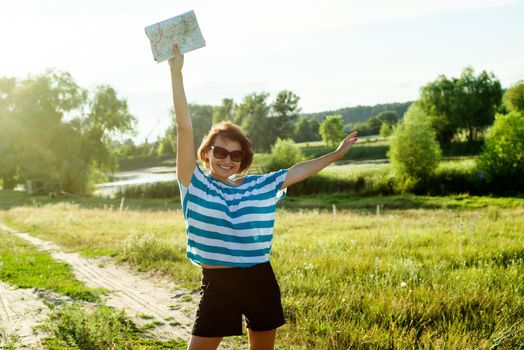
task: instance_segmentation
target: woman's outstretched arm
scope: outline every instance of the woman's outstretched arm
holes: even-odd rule
[[[178,179],[185,187],[189,186],[196,164],[195,146],[194,143],[192,125],[184,89],[182,73],[182,69],[184,60],[184,56],[180,54],[177,44],[173,48],[176,56],[168,61],[170,67],[174,108],[176,118],[177,132],[176,159],[176,170]]]
[[[289,169],[285,180],[281,188],[285,188],[304,180],[318,172],[330,164],[344,157],[347,153],[353,144],[357,141],[356,137],[359,132],[355,131],[345,137],[336,150],[318,158],[306,161],[296,164]]]

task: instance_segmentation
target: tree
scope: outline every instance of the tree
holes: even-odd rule
[[[497,106],[501,103],[502,91],[500,83],[492,73],[482,72],[476,77],[471,67],[466,67],[460,77],[449,79],[442,75],[422,88],[419,105],[428,116],[434,129],[437,133],[437,139],[442,143],[448,143],[459,131],[465,130],[468,141],[474,141],[478,139],[482,130],[492,124]]]
[[[16,120],[14,116],[14,91],[18,83],[15,78],[0,78],[0,176],[2,179],[4,189],[13,189],[16,185],[19,169],[16,151],[16,144],[17,136],[14,132]]]
[[[434,81],[429,83],[422,88],[418,105],[427,116],[432,126],[436,132],[436,139],[442,144],[450,142],[457,130],[459,124],[456,119],[455,108],[456,103],[455,98],[455,89],[454,82],[442,74]]]
[[[62,190],[79,194],[89,193],[95,179],[99,177],[102,170],[113,170],[115,163],[112,137],[117,134],[129,133],[133,128],[136,120],[128,113],[126,101],[118,98],[115,90],[108,86],[100,86],[95,89],[93,98],[89,102],[89,110],[85,114],[88,92],[77,84],[69,73],[49,70],[41,74],[28,76],[25,80],[7,82],[1,78],[1,89],[0,105],[1,113],[0,124],[7,125],[10,137],[2,137],[0,143],[1,166],[16,160],[16,168],[7,167],[11,172],[3,182],[10,187],[19,182],[27,180],[36,180],[41,183],[41,191]]]
[[[234,123],[235,117],[235,104],[233,99],[226,98],[222,100],[222,105],[213,107],[213,111],[212,124],[216,124],[223,121],[233,121]]]
[[[455,81],[455,102],[456,100],[455,112],[457,116],[458,127],[466,131],[467,139],[469,142],[478,140],[480,133],[493,123],[496,109],[501,102],[502,96],[502,91],[501,84],[493,74],[484,71],[475,77],[473,69],[468,66],[462,73],[459,79]]]
[[[393,128],[389,123],[385,122],[383,122],[380,131],[380,136],[384,137],[388,137],[392,134],[393,130]]]
[[[294,134],[293,138],[295,142],[302,142],[315,141],[320,139],[319,130],[319,125],[318,121],[317,121],[312,118],[304,117],[300,117],[295,125],[294,130]]]
[[[105,138],[110,139],[112,136],[125,134],[133,131],[137,121],[135,117],[131,115],[128,109],[127,101],[118,97],[116,90],[110,86],[106,85],[100,85],[95,87],[94,94],[90,103],[90,110],[86,122],[87,128],[96,129],[102,133]]]
[[[304,156],[300,148],[290,139],[282,139],[278,138],[275,143],[271,148],[271,154],[268,161],[264,166],[264,171],[269,172],[288,168],[304,160]]]
[[[289,90],[283,90],[278,93],[276,98],[271,107],[270,123],[271,129],[271,133],[275,140],[278,138],[288,138],[292,137],[295,122],[301,109],[298,107],[299,97]]]
[[[252,93],[252,94],[245,96],[242,102],[238,104],[236,110],[237,120],[237,124],[239,124],[250,139],[252,143],[253,147],[256,152],[265,152],[269,151],[271,146],[275,140],[271,134],[270,121],[268,117],[270,112],[270,107],[267,103],[267,99],[270,95],[266,93]]]
[[[524,114],[524,81],[521,81],[506,90],[503,97],[503,103],[506,109],[511,112],[512,111]]]
[[[195,144],[197,148],[200,144],[203,138],[207,135],[210,130],[212,125],[213,115],[213,106],[209,105],[189,104],[189,111],[192,122],[194,139]]]
[[[331,146],[335,146],[340,143],[340,142],[345,136],[343,124],[342,117],[341,115],[334,115],[332,116],[326,116],[324,121],[320,124],[319,131],[323,141],[326,145]]]
[[[497,115],[494,124],[489,130],[486,137],[483,151],[479,159],[479,166],[484,172],[492,183],[497,187],[505,187],[510,186],[521,191],[524,189],[524,180],[522,174],[524,174],[524,114],[513,111],[506,115]]]
[[[382,122],[376,117],[373,116],[369,118],[367,122],[369,129],[372,135],[376,135],[379,134]]]
[[[355,122],[357,123],[345,125],[344,132],[348,133],[353,130],[357,130],[359,132],[359,136],[365,136],[372,135],[373,133],[369,126],[367,122]]]
[[[428,119],[418,105],[414,104],[407,111],[403,121],[396,127],[390,142],[390,149],[387,156],[391,159],[393,168],[398,179],[398,186],[403,191],[409,191],[415,188],[418,183],[424,181],[435,169],[440,161],[441,151],[438,143],[435,139],[436,134]]]
[[[58,188],[67,175],[63,172],[64,167],[75,162],[62,158],[65,152],[76,148],[68,143],[73,139],[69,137],[73,127],[78,127],[79,123],[71,121],[66,123],[63,118],[66,114],[73,119],[81,117],[81,110],[87,99],[87,91],[78,86],[69,73],[49,70],[41,74],[30,76],[26,79],[21,81],[14,93],[14,112],[16,141],[16,152],[20,169],[20,182],[29,179],[35,179],[42,182],[42,190],[49,190]],[[70,157],[79,158],[80,154],[70,154]],[[64,126],[69,123],[69,127]]]
[[[398,114],[394,111],[387,110],[389,111],[384,111],[378,114],[377,118],[381,123],[382,124],[386,123],[390,126],[392,126],[396,125],[399,119],[399,118]]]

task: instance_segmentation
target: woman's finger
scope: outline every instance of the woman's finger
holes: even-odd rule
[[[181,55],[178,44],[176,43],[174,44],[173,45],[173,52],[174,52],[176,56],[181,56]]]

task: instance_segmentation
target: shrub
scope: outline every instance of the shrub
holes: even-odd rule
[[[435,132],[431,126],[430,122],[424,116],[418,106],[414,104],[409,108],[403,121],[395,130],[391,138],[390,147],[388,155],[391,159],[393,168],[398,182],[399,189],[403,192],[412,190],[431,175],[436,168],[441,158],[441,150],[438,143],[435,139]]]
[[[509,114],[503,115],[497,114],[495,122],[489,130],[487,134],[483,151],[479,159],[479,168],[485,172],[489,182],[498,189],[516,189],[521,191],[524,187],[524,180],[522,174],[524,174],[524,115],[517,112],[510,112]]]
[[[279,138],[272,147],[271,154],[267,162],[263,167],[265,172],[269,172],[281,169],[286,169],[304,160],[304,156],[299,146],[294,143],[291,139],[281,139]]]
[[[512,111],[522,113],[524,113],[524,81],[521,81],[516,84],[508,89],[505,93],[503,97],[503,102],[504,106],[508,111]]]
[[[124,197],[127,198],[175,198],[180,196],[178,184],[176,181],[170,181],[168,182],[160,182],[148,184],[127,186],[123,187],[116,192],[115,197],[120,198]]]
[[[326,116],[324,120],[319,127],[319,132],[322,137],[323,142],[328,146],[335,146],[339,144],[343,139],[345,135],[343,123],[343,117],[340,115],[334,115],[332,116]]]

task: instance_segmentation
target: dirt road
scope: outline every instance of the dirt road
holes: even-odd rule
[[[65,262],[71,266],[77,279],[86,283],[89,287],[106,289],[111,292],[102,297],[105,303],[118,309],[123,309],[130,318],[139,326],[148,323],[154,322],[158,325],[151,331],[151,335],[158,339],[170,339],[179,338],[187,340],[191,330],[192,322],[199,296],[191,291],[181,288],[168,281],[134,272],[124,266],[114,264],[109,258],[103,259],[91,259],[83,257],[76,253],[69,253],[61,251],[57,245],[51,242],[41,240],[26,233],[20,232],[0,223],[0,229],[17,236],[31,243],[40,249],[49,252],[54,259]],[[0,283],[0,331],[5,339],[16,336],[24,339],[23,344],[32,344],[37,342],[36,336],[30,334],[31,327],[37,323],[41,317],[34,317],[34,315],[46,315],[47,309],[35,292],[27,289],[16,289]]]

